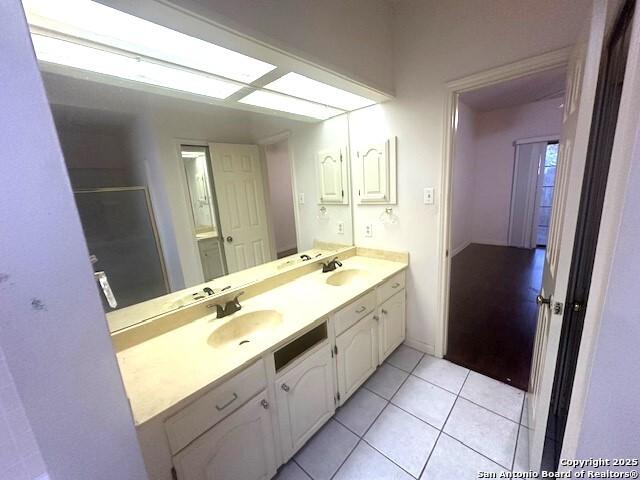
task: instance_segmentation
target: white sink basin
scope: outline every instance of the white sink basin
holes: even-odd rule
[[[347,285],[353,282],[363,279],[369,275],[367,271],[358,269],[344,269],[336,272],[332,274],[326,279],[326,284],[334,286],[342,286]]]
[[[214,347],[219,347],[231,345],[241,345],[250,342],[266,330],[274,327],[278,325],[282,322],[282,314],[273,310],[259,310],[235,316],[229,319],[215,330],[208,338],[208,344]],[[225,318],[214,321],[225,322]]]

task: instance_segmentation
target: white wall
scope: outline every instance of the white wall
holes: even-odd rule
[[[270,207],[269,211],[274,232],[276,252],[283,252],[296,248],[297,243],[294,213],[294,202],[292,180],[291,165],[289,157],[289,148],[288,139],[274,144],[265,145],[265,152],[270,201]]]
[[[2,349],[0,347],[0,478],[11,480],[21,479],[25,480],[46,479],[46,468],[32,430],[5,359]]]
[[[351,205],[324,205],[327,213],[323,216],[320,212],[319,198],[320,194],[318,187],[316,166],[318,152],[330,148],[338,148],[349,149],[349,128],[347,115],[344,114],[316,124],[305,124],[293,129],[289,138],[291,152],[293,157],[298,216],[298,249],[302,251],[312,248],[315,240],[327,242],[351,245],[353,240]],[[337,230],[338,221],[344,223],[344,234],[338,234]],[[304,194],[304,204],[299,203],[299,194]]]
[[[507,245],[515,150],[513,141],[525,138],[560,135],[562,121],[562,99],[558,98],[487,112],[480,112],[476,115],[475,150],[475,178],[472,223],[472,237],[474,243],[501,245]]]
[[[589,0],[497,0],[490,3],[465,0],[404,1],[395,3],[394,30],[394,62],[396,100],[356,112],[350,116],[350,132],[378,129],[398,136],[398,205],[395,209],[400,223],[390,227],[379,227],[380,209],[375,207],[356,207],[354,216],[355,244],[360,245],[410,251],[410,265],[408,276],[407,336],[410,343],[426,351],[433,352],[441,337],[438,327],[441,308],[439,297],[439,265],[438,250],[440,238],[439,224],[443,192],[436,190],[436,205],[423,205],[423,188],[428,186],[439,187],[442,171],[442,152],[446,82],[488,69],[572,44],[588,10]],[[364,225],[368,223],[374,224],[374,234],[371,239],[364,236]]]
[[[472,242],[472,236],[476,155],[476,112],[460,100],[458,107],[458,126],[456,132],[452,172],[452,193],[451,256],[456,255]]]
[[[0,251],[0,345],[50,476],[54,480],[108,480],[115,479],[142,480],[147,478],[142,460],[130,410],[108,333],[107,324],[96,286],[65,166],[21,6],[19,0],[3,0],[0,4],[0,71],[12,73],[3,76],[0,100],[3,110],[0,120],[0,147],[4,155],[0,165],[3,199],[0,203],[0,224],[2,228],[2,247]]]

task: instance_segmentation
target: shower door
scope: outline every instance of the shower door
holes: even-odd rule
[[[97,271],[104,271],[117,302],[117,308],[121,308],[163,295],[169,292],[165,267],[151,207],[149,196],[146,187],[130,187],[106,188],[74,191],[75,198],[90,255],[95,256],[93,268]],[[104,308],[106,312],[113,310],[101,294]]]

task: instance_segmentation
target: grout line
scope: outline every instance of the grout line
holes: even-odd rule
[[[481,408],[502,418],[516,424],[516,425],[520,425],[518,421],[516,421],[490,409],[469,399],[465,397],[460,395],[460,398],[476,406]]]
[[[406,473],[412,478],[420,478],[415,476],[409,472],[403,467],[397,463],[383,452],[363,438],[362,441],[385,458],[391,462],[393,464]]]
[[[509,471],[509,469],[481,452],[466,444],[457,438],[448,433],[443,431],[442,434],[459,443],[465,447],[486,459],[492,463],[508,471]]]
[[[357,447],[358,445],[362,440],[363,439],[359,438],[355,445],[352,448],[344,459],[340,464],[332,475],[331,474],[330,480],[334,478],[340,470],[342,467],[353,453]]]
[[[312,476],[295,460],[295,454],[291,459],[302,471],[310,480],[314,480]]]
[[[519,420],[516,439],[516,440],[511,469],[512,473],[515,467],[515,461],[518,449],[519,437],[520,431],[522,427],[522,425]],[[524,407],[524,396],[523,399],[520,411],[520,417],[519,419],[520,421],[522,418]]]

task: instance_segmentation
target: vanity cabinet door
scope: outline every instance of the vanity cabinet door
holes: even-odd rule
[[[212,428],[176,455],[173,458],[178,480],[268,480],[276,473],[276,463],[274,447],[274,439],[269,406],[265,392],[263,392]]]
[[[283,454],[285,461],[289,459],[333,414],[335,410],[335,402],[334,398],[335,386],[333,361],[330,344],[326,342],[323,346],[276,380],[276,390]]]
[[[336,358],[338,377],[338,386],[340,404],[344,403],[375,370],[378,364],[378,324],[377,317],[371,313],[345,332],[336,338],[337,353]]]
[[[404,341],[406,325],[405,316],[405,290],[403,289],[381,304],[378,315],[379,319],[380,357],[379,362],[381,363]]]

